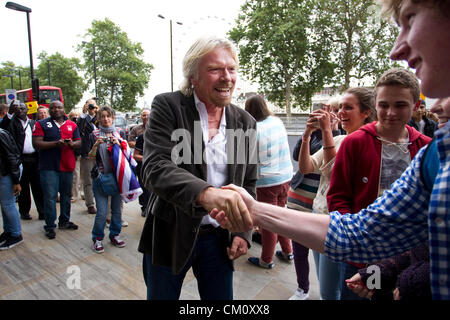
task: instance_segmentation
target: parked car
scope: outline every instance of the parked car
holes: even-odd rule
[[[128,139],[128,135],[129,131],[128,132],[127,122],[126,118],[120,115],[116,115],[114,125],[117,127],[115,128],[121,129],[125,131],[126,138]]]

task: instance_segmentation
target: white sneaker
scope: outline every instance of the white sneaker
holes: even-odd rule
[[[94,242],[94,243],[92,248],[94,252],[99,253],[103,253],[104,251],[103,244],[102,246],[102,241],[97,239]]]
[[[294,295],[289,298],[288,300],[307,300],[309,297],[309,293],[304,293],[303,289],[298,288],[294,294]]]
[[[127,227],[129,225],[127,221],[123,220],[122,223],[122,227]]]

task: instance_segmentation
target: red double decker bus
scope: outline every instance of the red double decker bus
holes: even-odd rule
[[[39,86],[39,99],[38,104],[41,106],[45,106],[48,108],[51,101],[58,100],[64,103],[61,89],[57,87],[47,86]],[[32,88],[17,91],[17,100],[25,103],[33,101]],[[0,103],[6,103],[6,94],[0,94]]]

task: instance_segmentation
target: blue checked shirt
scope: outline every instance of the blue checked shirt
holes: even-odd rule
[[[399,179],[379,198],[372,205],[356,214],[350,214],[342,215],[337,212],[330,213],[331,220],[325,243],[325,254],[336,261],[347,260],[364,263],[369,263],[396,255],[415,247],[428,240],[430,244],[431,283],[433,300],[450,299],[450,187],[450,121],[445,127],[435,133],[440,165],[431,194],[426,189],[422,181],[420,171],[420,165],[426,147],[420,150],[407,169]]]

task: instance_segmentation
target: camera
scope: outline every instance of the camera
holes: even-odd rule
[[[68,143],[72,140],[68,139],[64,139],[65,144],[66,143]]]
[[[95,105],[93,104],[88,104],[88,108],[91,110],[94,110],[95,109]]]
[[[104,137],[102,138],[104,143],[110,142],[111,140],[112,139],[108,137]]]

